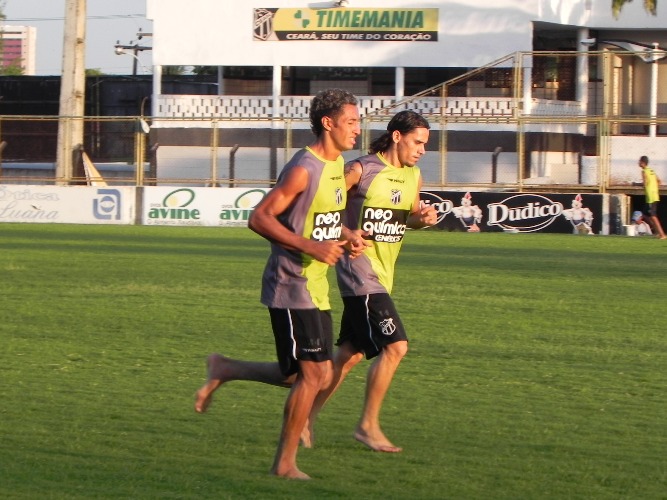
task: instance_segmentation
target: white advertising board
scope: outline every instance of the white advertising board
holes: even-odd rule
[[[0,222],[43,223],[108,224],[134,224],[135,187],[52,186],[18,185],[0,185]]]
[[[262,188],[200,188],[178,187],[145,187],[144,191],[141,221],[143,225],[211,226],[235,227],[233,226],[247,226],[248,219],[253,209],[264,197],[269,190]]]

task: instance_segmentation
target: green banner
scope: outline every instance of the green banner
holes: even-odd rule
[[[365,9],[343,8],[311,9],[279,8],[255,8],[254,13],[254,40],[263,41],[288,41],[311,40],[338,41],[384,41],[433,42],[438,40],[438,9],[433,8],[417,9]]]

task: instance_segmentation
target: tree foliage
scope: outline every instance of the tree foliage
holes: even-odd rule
[[[612,12],[615,18],[619,17],[622,9],[625,4],[634,1],[632,0],[612,0]],[[647,12],[654,16],[657,15],[657,0],[643,0],[644,8]]]
[[[1,36],[4,31],[4,21],[7,17],[4,13],[5,1],[0,1],[0,75],[12,76],[23,75],[23,69],[21,66],[22,59],[15,59],[5,66],[3,47],[4,49],[4,37]]]

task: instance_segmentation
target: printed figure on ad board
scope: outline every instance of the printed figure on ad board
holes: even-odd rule
[[[563,210],[562,215],[573,224],[573,234],[594,234],[592,229],[593,213],[589,208],[583,207],[583,197],[579,194],[577,194],[571,205],[572,208]]]
[[[459,219],[468,232],[480,232],[479,224],[481,223],[482,217],[482,210],[476,205],[472,205],[472,197],[469,191],[464,196],[461,200],[461,206],[457,207],[454,207],[452,211],[453,215]]]

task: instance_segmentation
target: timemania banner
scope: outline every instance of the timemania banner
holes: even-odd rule
[[[438,8],[410,9],[369,9],[341,8],[314,9],[276,8],[254,8],[253,39],[257,41],[297,41],[301,40],[318,41],[363,41],[380,42],[384,41],[427,42],[436,42],[438,38]]]

